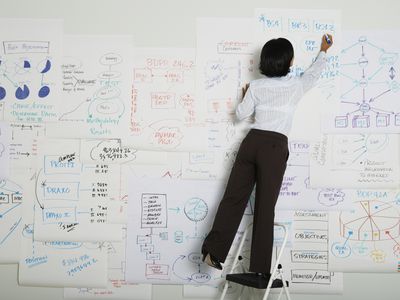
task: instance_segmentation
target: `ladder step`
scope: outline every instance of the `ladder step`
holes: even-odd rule
[[[239,273],[237,274],[227,274],[226,276],[226,280],[229,281],[237,283],[243,285],[259,289],[266,289],[270,278],[270,275],[259,275],[255,273]],[[271,288],[282,288],[283,284],[281,279],[275,279],[272,284]],[[288,286],[289,285],[288,281],[286,281],[286,285]]]

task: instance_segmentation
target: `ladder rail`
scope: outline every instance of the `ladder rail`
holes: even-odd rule
[[[280,266],[279,268],[280,263],[286,244],[287,244],[289,232],[288,232],[286,224],[279,222],[274,222],[274,226],[277,226],[282,228],[284,232],[284,236],[280,250],[277,257],[276,262],[271,273],[271,276],[268,283],[267,288],[263,296],[263,300],[267,299],[271,289],[272,284],[279,270],[280,279],[282,280],[283,286],[282,288],[285,292],[287,300],[291,300],[289,292],[284,278]],[[239,259],[239,257],[248,234],[249,230],[253,226],[253,222],[247,225],[245,230],[236,252],[232,266],[228,274],[231,274],[235,269]],[[223,300],[226,296],[229,285],[228,281],[225,281],[224,287],[221,295],[220,300]],[[282,289],[281,291],[279,297],[280,298],[282,294]]]
[[[251,228],[253,224],[251,223],[249,224],[248,224],[245,230],[241,240],[237,249],[235,257],[230,270],[228,274],[232,273],[235,269],[238,261],[239,260],[239,256],[243,247],[245,241],[250,228]],[[226,280],[223,291],[221,295],[220,300],[223,300],[225,297],[229,284]]]
[[[282,228],[284,232],[284,236],[282,244],[276,260],[275,264],[271,273],[271,276],[269,281],[267,287],[266,291],[262,300],[266,300],[270,292],[271,288],[273,282],[276,277],[276,274],[278,270],[278,266],[280,265],[280,261],[287,243],[289,233],[285,224],[280,222],[274,222],[274,226],[280,227]],[[290,299],[290,296],[288,299],[288,293],[286,289],[286,283],[282,275],[281,270],[280,272],[280,276],[283,284],[283,288],[285,289],[287,299],[291,300]]]

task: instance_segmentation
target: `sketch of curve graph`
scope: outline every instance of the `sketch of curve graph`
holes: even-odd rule
[[[399,53],[383,48],[372,39],[366,36],[359,36],[356,41],[341,51],[341,71],[343,92],[340,97],[341,114],[335,116],[335,128],[341,128],[362,129],[374,128],[388,129],[397,127],[400,131],[400,107],[395,100],[399,96],[400,84],[397,80],[396,73],[399,68]]]
[[[82,92],[89,88],[100,85],[92,94],[90,97],[80,102],[72,109],[62,114],[59,121],[83,121],[92,122],[96,118],[113,118],[117,119],[121,118],[125,111],[125,106],[120,97],[121,92],[116,83],[121,81],[121,72],[114,70],[115,66],[123,62],[123,58],[118,53],[106,53],[100,57],[99,64],[106,68],[97,74],[97,78],[84,78],[85,73],[82,62],[75,58],[71,57],[63,58],[67,61],[64,66],[64,76],[68,74],[68,80],[64,82],[67,91],[77,93]],[[79,79],[75,73],[81,74]],[[104,123],[99,121],[101,126]]]

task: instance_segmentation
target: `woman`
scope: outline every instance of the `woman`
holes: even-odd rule
[[[250,274],[230,274],[230,281],[237,275],[238,282],[248,281],[248,285],[261,288],[265,288],[270,276],[271,260],[273,245],[274,208],[279,195],[287,160],[289,155],[287,137],[290,130],[295,109],[302,96],[315,85],[326,64],[326,52],[331,46],[333,42],[331,35],[323,35],[319,54],[313,64],[300,76],[287,76],[293,63],[294,53],[293,46],[287,39],[281,38],[269,40],[263,47],[260,58],[259,70],[265,77],[251,82],[244,90],[245,97],[236,110],[237,119],[242,120],[254,114],[255,121],[252,128],[242,142],[240,147],[228,181],[224,195],[221,201],[211,230],[204,242],[202,248],[203,260],[209,265],[220,270],[227,256],[241,220],[248,201],[255,184],[256,189],[250,264]]]

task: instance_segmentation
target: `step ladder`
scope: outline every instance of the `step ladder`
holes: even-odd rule
[[[282,283],[280,288],[281,288],[279,295],[278,300],[281,298],[283,291],[285,291],[286,299],[291,300],[290,294],[288,288],[288,282],[284,278],[283,273],[282,266],[280,262],[283,252],[288,240],[288,234],[289,234],[287,226],[283,223],[278,222],[274,222],[274,226],[283,228],[284,234],[284,238],[274,266],[272,270],[270,279],[269,279],[266,290],[262,299],[265,300],[267,299],[270,293],[273,283],[275,279],[280,279]],[[238,247],[230,272],[225,275],[231,274],[235,269],[241,257],[240,254],[249,231],[253,225],[251,222],[247,227],[243,235],[240,243]],[[223,300],[226,296],[230,281],[226,280],[220,299]],[[240,291],[243,293],[244,288]],[[240,294],[239,298],[242,296]]]

